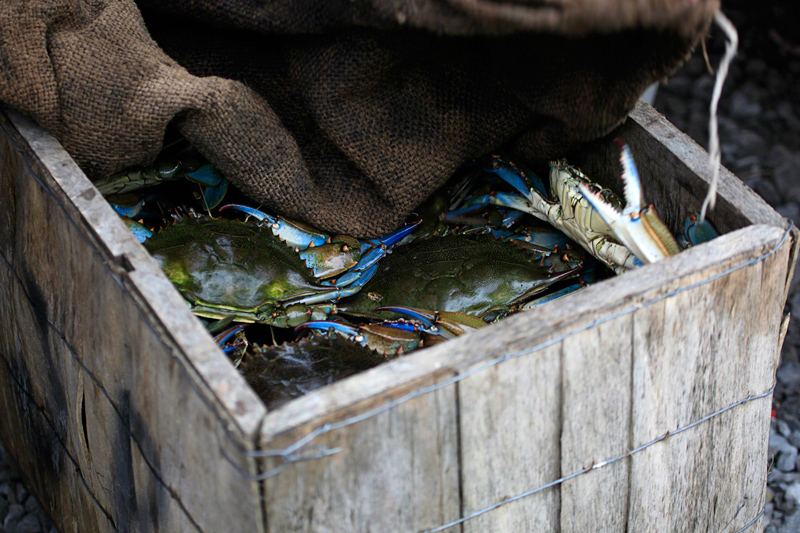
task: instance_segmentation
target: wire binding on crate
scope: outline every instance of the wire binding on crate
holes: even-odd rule
[[[765,392],[757,395],[744,398],[691,423],[654,439],[649,442],[615,457],[600,462],[591,464],[585,468],[535,488],[505,499],[436,528],[424,531],[423,533],[436,533],[450,528],[487,513],[497,508],[532,495],[565,482],[579,476],[610,465],[644,450],[670,437],[692,428],[721,414],[740,405],[759,399],[768,397],[774,390],[778,381],[774,380],[772,386]],[[753,521],[739,531],[746,529],[759,518],[757,517]]]

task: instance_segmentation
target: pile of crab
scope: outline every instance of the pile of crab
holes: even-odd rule
[[[96,184],[185,298],[194,313],[205,320],[216,341],[270,407],[336,380],[424,346],[430,346],[574,292],[597,280],[679,252],[681,248],[651,207],[642,208],[640,182],[628,147],[620,141],[625,201],[595,184],[563,160],[550,163],[549,190],[534,173],[496,155],[468,165],[447,184],[428,199],[406,225],[379,239],[358,239],[344,235],[328,235],[300,223],[264,212],[227,187],[227,181],[196,153],[184,147],[162,155],[153,167],[122,172]],[[694,243],[714,237],[713,229],[690,220],[686,224],[687,239]],[[175,196],[186,189],[185,182],[170,196],[168,185],[181,177],[195,184],[191,198]],[[234,202],[222,206],[227,194]]]

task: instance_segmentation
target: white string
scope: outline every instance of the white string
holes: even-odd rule
[[[708,164],[711,174],[710,186],[702,206],[699,219],[701,223],[705,221],[706,214],[709,207],[713,210],[715,205],[720,168],[721,157],[719,144],[718,121],[718,106],[723,85],[728,73],[729,66],[737,51],[738,43],[738,34],[733,24],[721,11],[717,11],[714,16],[714,21],[726,35],[727,39],[725,52],[717,71],[710,107],[709,128],[709,155]]]

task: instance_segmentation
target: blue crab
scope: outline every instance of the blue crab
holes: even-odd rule
[[[553,225],[617,273],[678,253],[681,249],[652,206],[642,208],[639,176],[629,149],[623,141],[619,140],[625,197],[624,203],[611,191],[594,184],[579,170],[567,164],[565,160],[553,161],[550,165],[550,197],[543,193],[544,187],[538,179],[499,157],[493,155],[492,164],[485,169],[498,176],[515,189],[513,193],[499,192],[474,199],[478,205],[490,204],[511,208],[528,213]]]
[[[190,216],[156,233],[144,243],[167,276],[180,291],[199,317],[222,318],[232,314],[240,322],[255,322],[283,327],[293,327],[305,321],[322,319],[336,312],[336,300],[355,294],[376,270],[373,265],[353,275],[341,264],[355,270],[372,251],[371,247],[362,254],[360,242],[350,238],[333,239],[327,236],[317,245],[312,245],[316,236],[305,236],[306,247],[290,246],[262,227],[238,221],[204,216]],[[374,243],[384,256],[390,247],[413,229],[414,225],[408,225]],[[339,285],[343,273],[347,276],[346,284]],[[281,218],[280,225],[291,225]]]

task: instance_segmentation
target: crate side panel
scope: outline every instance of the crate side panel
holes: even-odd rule
[[[70,362],[61,360],[56,345],[61,342],[34,312],[9,266],[5,262],[0,265],[0,295],[4,305],[0,306],[0,360],[0,407],[3,419],[0,425],[0,436],[7,452],[17,464],[32,489],[63,531],[70,531],[73,523],[78,523],[93,531],[113,531],[113,525],[106,517],[93,488],[84,485],[86,468],[78,449],[74,420],[75,396],[67,393],[78,383],[77,371],[64,369]]]
[[[459,383],[459,403],[461,442],[463,515],[468,515],[503,500],[559,478],[561,474],[561,448],[562,346],[557,344],[548,348],[520,356],[479,371]],[[558,530],[561,505],[558,487],[545,490],[485,513],[464,523],[463,532],[504,531],[537,531]]]
[[[786,246],[764,261],[728,274],[715,281],[637,311],[634,323],[634,399],[632,415],[632,439],[637,446],[688,424],[742,399],[768,391],[773,381],[785,281],[791,247]],[[672,435],[632,457],[629,525],[632,530],[682,531],[687,530],[738,530],[757,516],[763,506],[766,481],[770,396],[741,405],[677,435]]]
[[[12,136],[15,132],[3,129],[0,134],[3,165],[0,170],[3,191],[1,211],[15,215],[4,219],[1,273],[4,306],[0,306],[1,349],[5,368],[3,441],[42,501],[62,526],[73,523],[53,510],[59,507],[68,509],[68,515],[92,528],[107,530],[112,526],[105,516],[112,503],[87,464],[81,445],[78,394],[81,384],[79,364],[70,355],[60,332],[53,327],[48,307],[50,287],[37,278],[36,267],[28,264],[29,241],[49,243],[55,232],[51,225],[58,215],[50,211],[47,200],[30,189],[30,171]],[[42,258],[53,271],[61,266],[48,253]],[[30,227],[37,228],[32,237]],[[70,315],[75,306],[70,304]]]
[[[630,449],[631,382],[632,368],[632,317],[626,314],[563,340],[563,429],[561,435],[561,469],[565,476],[589,467],[594,463],[621,455]],[[608,466],[565,481],[561,488],[561,527],[568,531],[591,531],[601,527],[603,531],[626,531],[628,509],[629,461],[625,459]]]
[[[76,523],[81,530],[95,530],[97,521],[83,523],[81,490],[91,492],[101,506],[120,527],[183,531],[222,530],[233,524],[255,532],[261,522],[257,483],[241,483],[242,476],[223,458],[224,448],[244,471],[255,471],[255,461],[243,452],[255,442],[232,430],[208,391],[203,390],[192,370],[166,332],[159,328],[132,291],[131,276],[137,274],[108,253],[40,161],[51,156],[46,152],[34,153],[6,120],[3,129],[17,136],[15,148],[28,162],[17,166],[11,185],[15,191],[16,212],[13,267],[38,314],[15,326],[25,336],[34,327],[51,331],[43,351],[31,346],[18,352],[30,369],[35,399],[63,425],[67,450],[80,470],[64,469],[64,475],[75,477],[72,505],[56,500],[49,502],[51,514],[64,524]],[[28,464],[33,471],[49,458],[35,456]],[[31,453],[25,446],[19,446],[10,453]],[[220,500],[220,509],[208,505],[209,498]],[[226,487],[217,494],[208,487]],[[66,400],[53,396],[56,388]],[[144,485],[158,490],[139,490]]]
[[[409,401],[369,419],[325,434],[312,441],[301,453],[313,454],[325,449],[341,449],[332,455],[294,464],[265,481],[266,507],[268,532],[287,532],[417,531],[429,529],[457,518],[459,514],[456,386],[452,385]],[[291,437],[264,444],[267,449],[285,446],[326,421],[320,420],[312,426],[303,428]],[[267,461],[267,470],[279,466],[281,462]],[[370,407],[378,407],[383,398],[374,398]],[[414,389],[430,383],[414,383]]]

